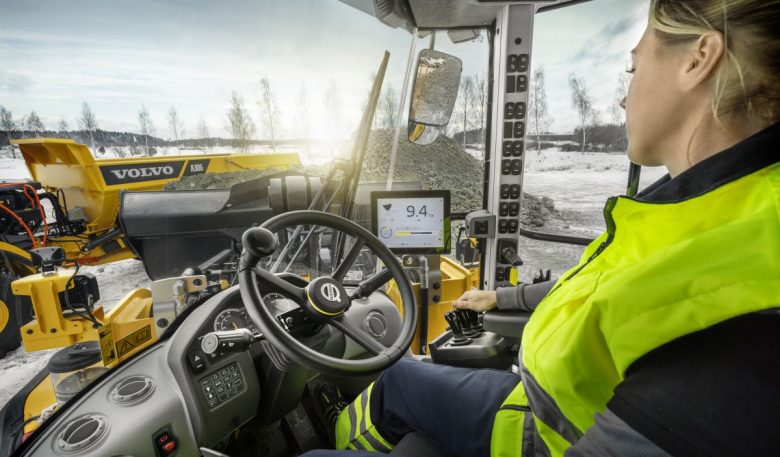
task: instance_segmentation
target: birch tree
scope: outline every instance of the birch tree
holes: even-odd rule
[[[175,107],[171,106],[168,112],[168,124],[174,139],[174,143],[177,149],[177,153],[181,154],[180,153],[179,146],[179,142],[180,138],[184,135],[183,124],[181,120]]]
[[[205,119],[202,115],[198,125],[198,134],[200,138],[203,142],[206,148],[210,146],[209,142],[210,134],[209,129]]]
[[[151,135],[154,135],[155,129],[149,113],[143,104],[138,113],[139,132],[143,139],[147,156],[151,156],[151,153],[149,145],[149,139]]]
[[[487,82],[483,74],[476,74],[474,77],[475,92],[474,90],[474,100],[477,111],[481,143],[484,144],[485,134],[485,128],[488,92],[488,87]]]
[[[57,125],[57,131],[60,133],[67,133],[69,130],[69,126],[67,122],[64,117],[59,120],[59,121]]]
[[[305,83],[302,83],[297,96],[295,127],[296,125],[296,135],[306,142],[306,153],[308,158],[311,158],[311,150],[310,145],[311,141],[311,106]]]
[[[460,86],[458,107],[462,118],[463,144],[464,149],[467,142],[466,138],[468,130],[470,117],[475,95],[475,87],[473,78],[469,76],[463,78]]]
[[[26,117],[25,125],[24,126],[25,130],[30,131],[34,137],[38,135],[46,129],[42,121],[34,109]]]
[[[86,102],[83,102],[80,116],[77,120],[77,123],[80,129],[88,133],[90,140],[90,148],[95,148],[94,134],[98,129],[98,123],[95,115],[91,109],[90,105]]]
[[[335,81],[331,81],[325,93],[324,100],[324,106],[327,118],[328,127],[332,138],[341,138],[343,135],[344,126],[343,125],[343,109],[340,91]]]
[[[584,151],[587,139],[589,123],[595,119],[595,112],[590,94],[586,87],[583,79],[579,77],[574,73],[569,74],[569,84],[571,92],[571,99],[572,105],[577,113],[581,135],[581,151]]]
[[[305,84],[301,84],[300,90],[297,95],[296,126],[296,135],[303,139],[309,139],[311,135],[311,120],[310,115],[311,107],[307,89]]]
[[[529,95],[529,101],[527,115],[529,130],[535,137],[537,151],[541,151],[541,134],[548,131],[552,123],[552,119],[549,114],[546,90],[545,72],[544,67],[540,67],[534,71],[531,88]]]
[[[9,144],[12,139],[12,131],[16,130],[16,123],[13,118],[13,115],[11,111],[6,109],[4,106],[0,105],[0,130],[5,134]],[[11,144],[12,158],[16,159],[15,149]]]
[[[615,125],[623,125],[625,122],[625,111],[621,105],[623,99],[627,96],[629,81],[627,73],[619,73],[615,94],[615,97],[612,104],[609,109],[610,116],[612,121]]]
[[[276,146],[278,137],[280,133],[280,125],[279,121],[280,113],[268,78],[264,76],[260,81],[261,96],[260,103],[261,117],[267,133],[270,137],[273,151],[276,152]]]
[[[378,108],[379,112],[379,124],[380,128],[391,129],[395,126],[398,107],[397,93],[391,83],[389,84],[384,92]]]
[[[231,95],[231,106],[227,114],[229,129],[233,138],[242,152],[247,152],[249,143],[256,130],[254,122],[249,113],[245,108],[243,99],[234,91]]]

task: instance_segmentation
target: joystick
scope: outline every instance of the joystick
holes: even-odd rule
[[[449,324],[453,334],[451,344],[456,346],[460,345],[464,345],[470,343],[471,339],[465,336],[464,334],[462,325],[457,313],[454,311],[450,311],[444,314],[444,318]]]

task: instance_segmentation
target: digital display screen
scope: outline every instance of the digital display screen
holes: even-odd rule
[[[372,192],[372,218],[374,235],[395,253],[437,253],[449,251],[450,237],[450,204],[448,191],[389,191],[389,192]]]

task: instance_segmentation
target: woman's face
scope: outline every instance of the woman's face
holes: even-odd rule
[[[628,139],[628,156],[632,162],[645,166],[667,165],[676,152],[674,148],[679,148],[679,141],[674,140],[680,136],[680,130],[687,116],[685,94],[680,86],[678,76],[684,66],[683,56],[685,52],[678,46],[664,46],[657,37],[652,27],[648,26],[636,48],[632,52],[632,67],[629,71],[632,75],[627,95],[622,104],[626,111]]]

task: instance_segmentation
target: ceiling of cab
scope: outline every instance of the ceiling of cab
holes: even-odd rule
[[[508,1],[474,0],[407,0],[416,24],[420,28],[484,27],[489,25],[494,21],[499,10],[508,4],[534,4],[540,9],[568,6],[589,0],[556,0],[518,1],[514,2]]]
[[[342,2],[376,17],[385,24],[392,27],[402,27],[411,31],[415,24],[420,28],[438,28],[447,29],[465,27],[479,28],[490,25],[494,21],[499,10],[509,4],[534,4],[541,11],[585,2],[590,0],[537,0],[515,1],[487,0],[339,0]]]

